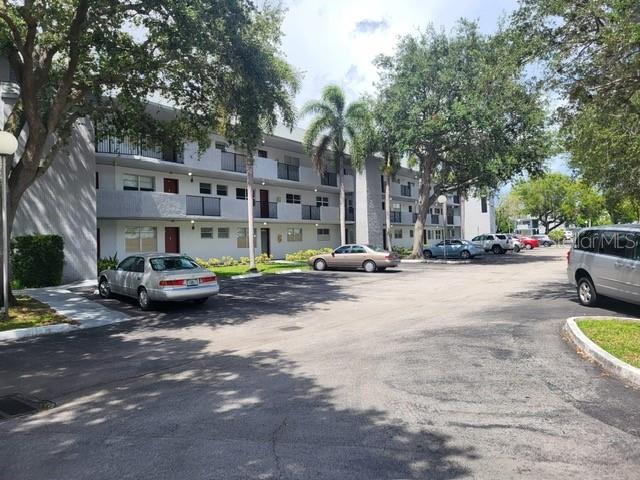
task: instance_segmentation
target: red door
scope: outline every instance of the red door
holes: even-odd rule
[[[169,193],[178,194],[178,179],[164,178],[164,191],[165,193]]]
[[[261,189],[260,192],[260,217],[263,218],[269,218],[269,191],[267,190]]]
[[[180,232],[179,227],[165,227],[165,252],[170,253],[180,253]]]

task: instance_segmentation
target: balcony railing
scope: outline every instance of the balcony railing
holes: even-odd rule
[[[306,205],[302,205],[302,220],[320,220],[320,207],[316,206]]]
[[[277,167],[277,175],[279,179],[283,179],[293,181],[299,181],[299,166],[282,163],[278,162]]]
[[[278,218],[277,209],[277,202],[255,202],[254,207],[254,217],[259,218]]]
[[[243,155],[230,152],[221,152],[221,169],[227,171],[242,173],[246,173],[246,157]]]
[[[141,156],[176,163],[183,163],[183,152],[172,146],[160,146],[147,144],[140,139],[132,139],[128,137],[120,138],[108,136],[96,141],[95,148],[96,153],[103,153],[119,155]]]
[[[195,196],[187,195],[186,198],[186,215],[211,216],[221,216],[220,198],[214,197]]]
[[[402,217],[401,212],[397,211],[392,211],[391,210],[390,215],[391,222],[396,223],[401,223],[402,219]]]
[[[331,186],[337,186],[337,174],[332,172],[326,172],[321,175],[321,183],[322,185]]]
[[[402,185],[400,186],[401,196],[410,197],[411,197],[411,187],[407,185]]]

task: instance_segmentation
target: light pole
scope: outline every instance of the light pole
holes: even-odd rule
[[[443,240],[444,244],[443,248],[444,256],[445,262],[447,258],[446,250],[446,246],[447,214],[447,199],[446,195],[442,194],[438,196],[437,200],[443,207]]]
[[[2,315],[6,320],[9,316],[9,244],[7,204],[8,200],[8,173],[7,162],[17,149],[18,145],[17,140],[10,132],[0,131],[0,155],[2,158],[2,241],[2,268],[3,290],[3,302]]]

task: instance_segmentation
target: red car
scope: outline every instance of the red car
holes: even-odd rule
[[[523,247],[529,250],[539,247],[539,242],[537,239],[530,237],[522,235],[514,235],[514,237],[518,238],[518,240],[522,243]]]

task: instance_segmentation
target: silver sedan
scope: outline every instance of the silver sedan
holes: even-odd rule
[[[108,298],[113,293],[129,296],[137,299],[141,309],[146,310],[150,309],[154,301],[182,301],[191,300],[197,303],[204,303],[208,297],[219,293],[219,286],[215,274],[199,266],[194,260],[187,256],[178,254],[156,253],[147,253],[127,257],[119,263],[116,269],[110,269],[100,272],[98,277],[99,293],[102,298]]]

